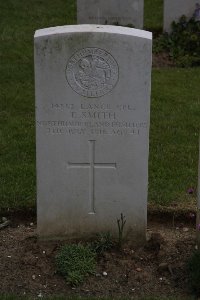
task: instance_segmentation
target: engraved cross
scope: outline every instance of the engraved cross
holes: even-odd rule
[[[74,163],[68,162],[68,167],[71,168],[88,168],[89,170],[89,194],[90,206],[90,210],[89,214],[95,214],[95,169],[102,168],[109,169],[113,168],[115,169],[117,168],[117,164],[115,163],[95,163],[95,140],[89,140],[89,162],[83,163]]]

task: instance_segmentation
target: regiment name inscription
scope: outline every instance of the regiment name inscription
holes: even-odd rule
[[[147,123],[143,121],[137,120],[137,118],[131,115],[131,119],[129,122],[127,119],[127,112],[133,112],[137,109],[131,104],[126,104],[124,103],[115,105],[101,103],[95,104],[90,104],[80,103],[80,105],[77,105],[69,103],[57,103],[50,104],[50,109],[53,110],[64,112],[66,119],[62,118],[58,120],[38,120],[36,125],[46,130],[46,134],[66,134],[71,135],[78,134],[83,135],[87,134],[98,135],[140,135],[147,127]]]

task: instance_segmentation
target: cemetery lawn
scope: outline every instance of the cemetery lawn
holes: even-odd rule
[[[0,40],[0,95],[1,99],[0,104],[0,207],[2,212],[8,209],[13,210],[35,208],[36,196],[35,143],[34,104],[34,77],[33,54],[33,39],[34,31],[40,28],[75,23],[76,17],[75,0],[48,0],[48,10],[46,0],[29,0],[8,0],[0,2]],[[152,75],[151,124],[150,137],[149,186],[149,202],[154,205],[160,205],[165,206],[192,203],[196,197],[197,179],[198,144],[199,116],[199,109],[200,101],[199,94],[200,68],[189,69],[167,68],[154,68]],[[160,0],[145,0],[145,27],[160,28],[162,6]],[[192,188],[194,192],[190,195],[186,192]]]
[[[71,24],[75,22],[75,0],[32,0],[28,1],[24,0],[10,0],[0,2],[0,33],[0,117],[0,208],[10,208],[31,207],[35,206],[35,187],[36,183],[35,176],[35,136],[34,113],[34,94],[33,37],[35,30],[45,27],[49,27],[58,25]]]
[[[152,31],[157,34],[157,33],[162,31],[162,27],[163,9],[163,1],[161,0],[144,0],[144,25],[145,29]]]

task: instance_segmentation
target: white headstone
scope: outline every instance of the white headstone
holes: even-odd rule
[[[76,25],[51,28],[38,30],[35,35],[35,73],[36,95],[36,122],[37,132],[36,136],[37,152],[37,198],[38,234],[42,237],[61,237],[74,238],[87,237],[99,232],[109,231],[116,237],[118,233],[117,220],[121,213],[126,217],[126,223],[124,233],[127,239],[139,242],[145,240],[147,205],[148,166],[149,136],[150,98],[151,56],[152,36],[150,32],[115,26]]]
[[[144,0],[77,0],[77,24],[101,24],[105,25],[109,24],[112,25],[117,25],[115,24],[127,26],[128,25],[133,27],[143,29],[143,18],[144,4]]]
[[[184,15],[188,18],[192,18],[194,16],[197,21],[198,17],[198,13],[200,19],[200,10],[198,7],[200,4],[200,0],[164,0],[164,31],[169,32],[171,31],[171,25],[173,21],[178,22],[181,16]]]

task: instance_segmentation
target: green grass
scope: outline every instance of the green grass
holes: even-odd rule
[[[75,22],[75,0],[9,0],[0,2],[0,85],[0,208],[10,208],[34,206],[36,197],[35,186],[35,139],[34,116],[34,78],[33,55],[33,37],[35,30],[41,28],[67,24],[71,24]]]
[[[144,3],[144,27],[149,30],[159,32],[157,31],[162,31],[163,17],[163,0],[145,0]]]
[[[34,207],[36,198],[35,183],[35,138],[34,115],[34,82],[33,59],[33,36],[36,29],[53,26],[68,24],[75,24],[76,16],[75,0],[8,0],[0,2],[0,127],[0,209],[30,207]],[[199,90],[200,74],[200,68],[194,69],[171,69],[153,70],[150,145],[150,155],[149,200],[155,203],[168,204],[174,201],[178,202],[187,199],[186,190],[190,187],[196,187],[197,179],[197,164],[200,96]],[[162,26],[162,7],[161,0],[145,0],[145,27],[157,30]]]
[[[169,204],[174,201],[178,202],[189,199],[186,193],[188,188],[192,187],[196,187],[197,183],[198,147],[198,141],[200,121],[199,109],[200,105],[199,83],[200,79],[200,68],[192,69],[170,69],[154,70],[152,78],[152,94],[151,117],[150,144],[149,181],[149,199],[154,202],[161,204]]]

